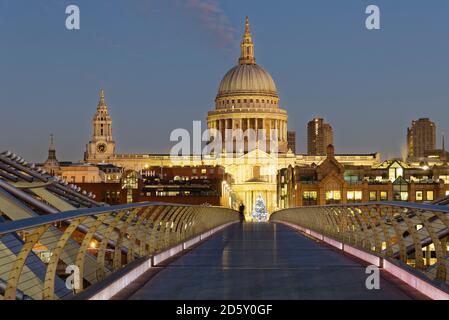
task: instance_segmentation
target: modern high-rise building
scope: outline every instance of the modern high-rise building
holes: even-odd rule
[[[288,150],[291,150],[295,155],[296,151],[296,132],[294,131],[288,131],[287,134],[287,146]]]
[[[333,130],[330,124],[324,122],[323,118],[313,118],[308,124],[307,130],[308,132],[308,155],[326,155],[327,146],[333,144]]]
[[[416,158],[425,157],[427,152],[435,150],[436,146],[436,127],[435,123],[428,118],[420,118],[420,119],[412,121],[411,127],[407,129],[407,142],[408,158]]]

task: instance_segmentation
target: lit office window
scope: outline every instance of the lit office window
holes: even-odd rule
[[[389,169],[389,180],[393,182],[394,181],[398,178],[401,177],[403,177],[404,171],[402,167],[397,163],[394,163]]]
[[[439,179],[443,180],[445,184],[449,184],[449,176],[447,175],[441,175],[440,174]]]
[[[354,200],[354,191],[348,191],[347,194],[347,200]]]
[[[333,190],[331,191],[326,191],[326,203],[329,204],[336,203],[340,203],[341,199],[341,191],[337,190]]]
[[[377,199],[377,192],[375,191],[370,191],[369,194],[369,200],[372,201],[376,201]]]
[[[423,191],[416,191],[416,201],[423,201]]]
[[[400,200],[403,201],[408,201],[408,192],[401,192],[400,195]]]
[[[426,193],[427,201],[433,201],[434,199],[434,192],[432,191],[427,191]]]
[[[350,201],[358,201],[362,200],[362,191],[348,191],[347,194],[347,200]]]
[[[304,191],[303,194],[303,199],[308,200],[317,200],[317,192],[315,191]]]
[[[387,201],[388,199],[388,192],[384,191],[381,191],[380,194],[380,200],[383,201]]]

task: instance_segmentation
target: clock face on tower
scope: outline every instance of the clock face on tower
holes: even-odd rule
[[[107,145],[104,143],[99,143],[97,146],[97,151],[100,153],[105,153],[107,150]]]

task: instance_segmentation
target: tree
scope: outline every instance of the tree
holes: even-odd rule
[[[267,221],[268,215],[268,213],[266,209],[265,203],[261,195],[259,195],[256,200],[252,214],[252,216],[254,220],[259,222],[263,221]]]

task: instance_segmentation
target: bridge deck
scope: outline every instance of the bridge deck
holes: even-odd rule
[[[170,264],[131,296],[130,299],[275,299],[409,299],[413,298],[404,285],[381,277],[381,290],[366,290],[365,285],[366,276],[365,267],[360,262],[297,233],[287,227],[277,224],[244,224],[231,226]]]

